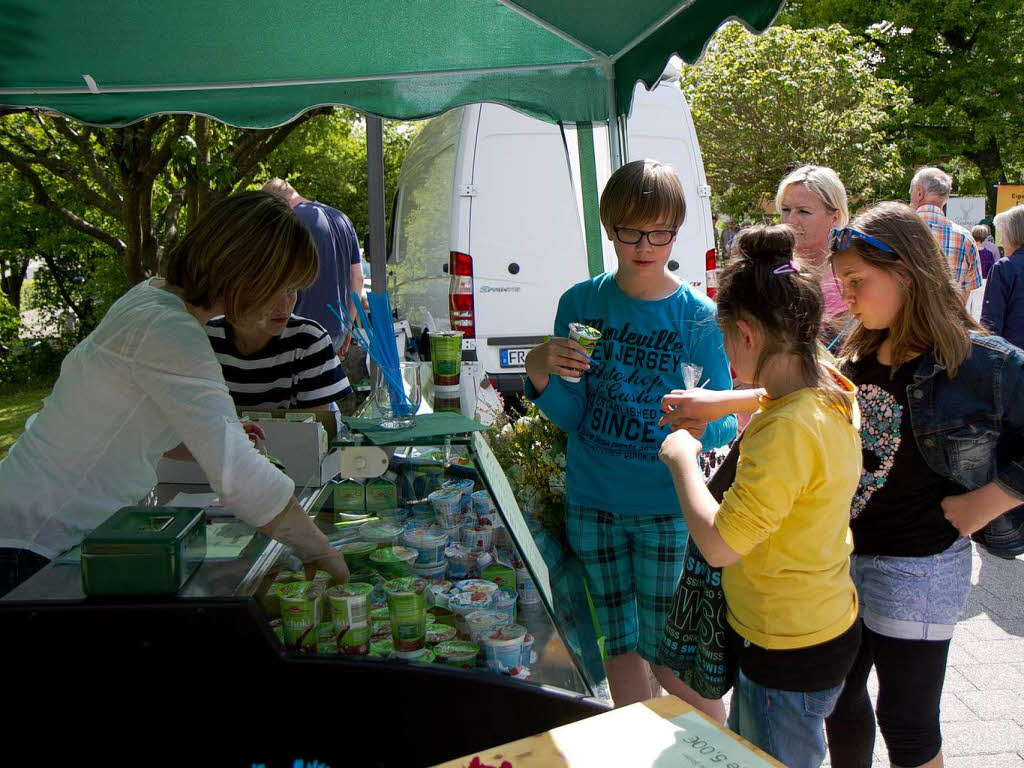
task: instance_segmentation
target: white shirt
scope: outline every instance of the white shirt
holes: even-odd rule
[[[254,526],[263,526],[281,512],[294,492],[294,483],[257,452],[241,427],[218,362],[202,327],[177,296],[143,282],[131,289],[113,305],[97,328],[64,359],[59,379],[40,412],[0,462],[0,547],[28,549],[51,559],[75,545],[120,507],[135,504],[151,490],[156,481],[156,465],[164,452],[184,442],[203,469],[224,506],[238,518]]]

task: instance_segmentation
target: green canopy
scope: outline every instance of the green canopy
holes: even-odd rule
[[[184,112],[205,114],[236,126],[267,127],[282,124],[315,105],[341,104],[379,116],[401,119],[422,118],[465,103],[493,101],[551,121],[596,121],[627,113],[635,81],[654,84],[672,53],[694,62],[718,25],[732,17],[759,31],[770,24],[782,3],[778,0],[457,0],[181,0],[143,3],[138,0],[7,0],[0,23],[0,105],[50,108],[87,123],[120,126],[156,113]]]

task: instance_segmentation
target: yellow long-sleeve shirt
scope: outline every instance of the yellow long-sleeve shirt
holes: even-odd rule
[[[849,573],[849,557],[853,545],[848,525],[851,503],[861,472],[861,446],[854,384],[833,370],[832,374],[843,387],[854,417],[852,424],[836,405],[827,403],[814,389],[804,388],[776,400],[764,398],[743,434],[735,482],[725,494],[714,523],[725,542],[742,557],[722,571],[730,625],[745,639],[768,650],[802,648],[831,640],[847,630],[857,618],[857,598]]]

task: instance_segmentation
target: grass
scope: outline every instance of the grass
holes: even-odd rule
[[[29,416],[42,408],[43,400],[50,392],[50,387],[19,392],[0,394],[0,460],[6,455],[10,447],[24,430],[25,421]]]

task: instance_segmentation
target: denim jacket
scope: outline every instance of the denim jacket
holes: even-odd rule
[[[958,369],[956,379],[950,379],[931,351],[923,355],[907,392],[914,435],[926,463],[937,473],[973,490],[994,480],[1005,492],[1024,501],[1024,352],[1000,337],[971,333],[972,352]]]

